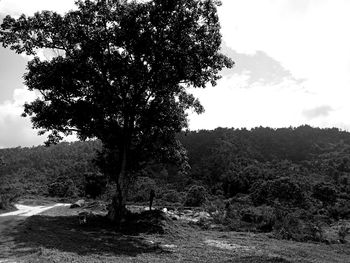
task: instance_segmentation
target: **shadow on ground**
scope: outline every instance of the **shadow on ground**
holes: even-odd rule
[[[64,252],[72,252],[81,255],[101,254],[102,255],[119,255],[136,256],[141,253],[162,253],[167,252],[157,245],[148,241],[143,237],[135,233],[128,235],[116,232],[112,225],[110,225],[105,217],[101,216],[95,216],[89,219],[88,223],[83,225],[79,225],[77,216],[54,216],[37,215],[28,218],[20,223],[3,231],[0,238],[0,248],[7,245],[10,239],[12,247],[5,252],[0,258],[6,258],[33,253],[37,251],[42,247],[50,249],[55,249]]]
[[[290,261],[286,260],[282,258],[276,257],[262,256],[256,257],[258,256],[246,256],[248,257],[243,257],[235,259],[234,263],[293,263]]]

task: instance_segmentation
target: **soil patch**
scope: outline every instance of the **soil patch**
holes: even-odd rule
[[[231,250],[238,251],[236,250],[245,251],[256,250],[256,248],[252,246],[244,246],[236,244],[229,243],[225,241],[222,241],[209,239],[204,241],[207,245],[216,247],[218,248]]]

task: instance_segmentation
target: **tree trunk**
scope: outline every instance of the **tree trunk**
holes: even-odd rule
[[[115,224],[118,229],[120,228],[121,224],[125,219],[126,213],[127,212],[126,207],[126,201],[125,199],[126,195],[126,191],[124,183],[125,183],[126,169],[126,149],[123,149],[123,154],[121,158],[121,168],[119,174],[117,175],[116,182],[116,192],[112,198],[112,202],[108,210],[108,218]]]

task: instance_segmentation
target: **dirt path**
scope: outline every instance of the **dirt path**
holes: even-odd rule
[[[11,228],[15,226],[28,217],[38,214],[39,214],[47,210],[57,207],[65,206],[69,206],[71,204],[68,204],[58,203],[53,205],[39,206],[31,206],[19,204],[14,205],[17,209],[16,211],[8,212],[9,213],[0,214],[0,235],[3,230]]]
[[[14,216],[27,217],[42,213],[44,211],[51,209],[55,207],[62,206],[68,206],[71,204],[58,203],[57,204],[46,206],[32,206],[17,204],[14,206],[18,209],[15,211],[13,211],[8,213],[0,214],[0,218],[3,217]]]

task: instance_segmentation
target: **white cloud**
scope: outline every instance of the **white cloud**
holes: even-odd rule
[[[22,118],[21,115],[23,111],[23,103],[33,101],[36,97],[34,93],[29,91],[25,88],[20,89],[15,89],[13,96],[13,100],[9,100],[0,105],[0,148],[8,147],[21,146],[30,146],[40,144],[44,141],[44,138],[38,136],[36,131],[31,128],[31,124],[29,118]]]
[[[350,56],[350,37],[347,26],[350,22],[348,14],[350,7],[350,1],[336,0],[311,0],[307,1],[301,0],[238,0],[234,1],[224,0],[223,5],[220,9],[220,18],[222,22],[223,37],[230,47],[240,52],[252,53],[261,49],[281,63],[284,67],[292,71],[293,75],[298,78],[315,78],[326,73],[333,76],[338,72],[334,67],[344,70],[348,64]]]
[[[314,108],[308,109],[303,110],[303,114],[307,119],[312,120],[312,119],[324,116],[328,116],[333,110],[329,105],[322,105]]]
[[[0,3],[0,13],[8,14],[13,15],[19,15],[23,13],[27,15],[33,15],[35,12],[45,10],[53,10],[57,12],[62,14],[70,10],[75,8],[74,0],[63,0],[59,1],[53,0],[29,0],[31,1],[25,0],[2,0]]]
[[[228,47],[224,43],[222,47],[222,52],[230,58],[234,59],[235,63],[234,67],[231,69],[227,69],[223,70],[221,74],[224,76],[236,75],[243,75],[248,76],[247,87],[248,88],[255,84],[272,85],[279,84],[288,80],[293,84],[301,84],[306,80],[302,79],[298,79],[293,76],[290,71],[286,69],[277,61],[264,52],[259,50],[252,54],[244,54],[236,52],[232,49]]]
[[[303,107],[309,99],[309,96],[305,96],[305,92],[296,85],[293,86],[288,80],[280,84],[268,86],[257,83],[248,89],[237,88],[241,81],[237,75],[236,78],[224,78],[220,80],[217,87],[208,87],[205,89],[191,91],[199,97],[203,105],[206,110],[204,114],[197,116],[191,114],[190,128],[195,130],[203,128],[208,129],[213,129],[217,127],[245,127],[250,128],[258,126],[264,126],[277,127],[303,124],[301,118],[301,114]],[[285,85],[289,86],[286,89]]]
[[[21,53],[20,55],[27,60],[32,60],[35,56],[37,57],[42,61],[49,61],[56,57],[61,56],[65,57],[65,51],[64,51],[57,49],[50,49],[44,48],[42,49],[37,49],[35,50],[36,54],[34,57],[34,55],[28,55],[25,53]]]
[[[19,146],[35,146],[43,143],[46,139],[45,135],[40,136],[37,134],[38,130],[34,130],[31,123],[30,118],[26,117],[26,118],[20,117],[23,112],[23,105],[27,102],[31,102],[35,100],[38,96],[34,92],[30,91],[25,87],[24,87],[20,89],[15,89],[13,93],[13,99],[6,101],[0,105],[0,148],[14,147]],[[64,141],[76,141],[77,139],[75,135],[70,135],[72,136],[65,137]]]
[[[261,126],[267,126],[275,128],[294,126],[294,127],[305,124],[321,127],[338,127],[344,129],[349,130],[350,126],[350,122],[347,121],[350,110],[350,105],[344,102],[349,98],[336,99],[309,92],[301,87],[296,83],[287,79],[283,82],[275,85],[270,85],[258,83],[251,85],[249,89],[244,88],[247,83],[246,76],[235,75],[231,78],[225,77],[221,79],[216,87],[209,86],[205,89],[198,89],[192,90],[192,93],[199,98],[205,109],[204,113],[200,115],[190,114],[190,129],[194,130],[201,129],[214,129],[217,127],[233,127],[238,128],[242,127],[251,128]],[[327,105],[321,108],[320,105]]]

